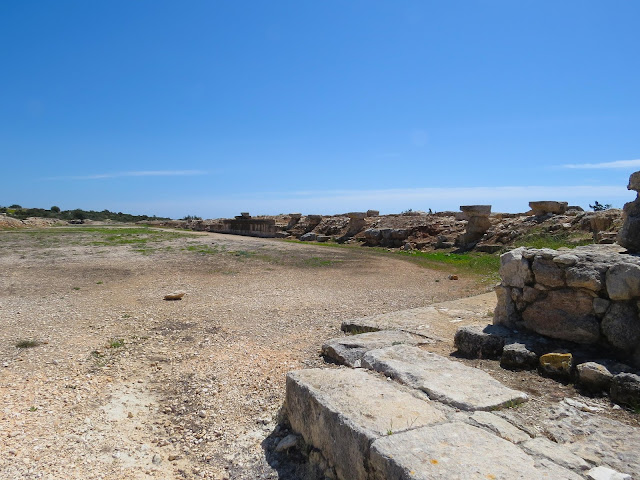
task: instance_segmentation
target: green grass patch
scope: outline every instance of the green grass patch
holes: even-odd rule
[[[306,267],[310,267],[314,268],[321,267],[325,267],[333,265],[340,262],[335,260],[331,260],[319,257],[312,257],[301,260],[301,264]]]
[[[123,347],[125,343],[123,338],[117,338],[117,339],[113,339],[109,341],[108,346],[108,348],[114,349]]]
[[[578,246],[593,244],[593,239],[590,235],[570,233],[554,233],[532,232],[516,240],[513,246],[508,249],[519,247],[544,248],[558,249],[562,247],[569,248],[574,248]]]
[[[496,283],[500,280],[498,272],[500,264],[499,255],[473,252],[465,253],[430,252],[408,251],[410,252],[400,251],[393,253],[405,258],[423,267],[438,270],[463,274],[472,274],[480,277],[482,283]]]

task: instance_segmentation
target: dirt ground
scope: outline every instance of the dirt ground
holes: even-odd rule
[[[340,322],[345,319],[416,307],[487,291],[472,278],[449,280],[446,272],[426,270],[397,256],[369,252],[364,249],[332,248],[273,240],[211,234],[161,232],[147,242],[144,235],[123,235],[70,227],[0,232],[0,409],[0,478],[102,479],[191,478],[238,479],[287,478],[286,469],[267,459],[264,440],[278,429],[276,418],[284,397],[285,375],[289,370],[324,365],[318,351],[324,340],[340,335]],[[188,292],[181,301],[164,301],[164,295],[178,289]]]

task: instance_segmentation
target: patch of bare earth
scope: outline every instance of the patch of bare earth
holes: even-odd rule
[[[284,397],[286,371],[324,364],[318,353],[323,340],[340,335],[340,322],[345,319],[422,306],[483,291],[472,278],[449,281],[445,272],[430,271],[391,255],[373,254],[364,250],[330,248],[262,239],[206,234],[171,237],[145,246],[100,244],[91,234],[37,236],[25,231],[0,233],[0,417],[0,478],[111,479],[181,478],[252,479],[286,478],[286,470],[267,464],[263,443],[276,427],[276,417]],[[181,301],[164,301],[162,296],[178,288],[188,292]]]

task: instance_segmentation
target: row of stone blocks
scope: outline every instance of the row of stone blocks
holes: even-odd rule
[[[631,479],[603,466],[590,469],[586,462],[565,448],[542,437],[534,438],[490,411],[513,406],[527,400],[526,394],[508,388],[482,371],[425,351],[417,345],[421,342],[417,336],[395,331],[380,331],[340,338],[329,342],[323,348],[323,353],[335,361],[365,367],[356,369],[342,368],[311,369],[292,372],[287,376],[287,391],[284,411],[292,430],[302,436],[306,445],[319,455],[327,467],[323,477],[343,480],[448,479]]]
[[[630,366],[606,357],[605,352],[597,348],[587,348],[565,342],[551,340],[534,334],[519,332],[497,325],[483,326],[467,326],[459,328],[455,335],[454,341],[458,355],[466,358],[499,359],[501,367],[511,370],[537,370],[543,375],[567,382],[571,381],[587,392],[598,394],[607,392],[613,402],[633,407],[640,404],[640,376],[634,373],[634,368]]]

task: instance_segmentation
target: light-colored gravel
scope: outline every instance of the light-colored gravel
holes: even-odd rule
[[[162,238],[147,244],[110,245],[99,233],[64,233],[54,228],[52,232],[0,231],[0,438],[0,478],[102,479],[185,478],[248,479],[288,478],[286,465],[268,465],[263,441],[277,429],[275,418],[283,400],[286,371],[323,364],[318,352],[324,340],[338,335],[341,320],[420,306],[484,291],[471,279],[447,280],[448,273],[426,270],[396,256],[375,254],[362,249],[340,249],[262,239],[206,234]],[[188,292],[181,301],[164,301],[163,296],[178,289]],[[28,339],[40,344],[29,349],[15,346]]]

